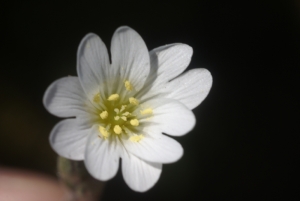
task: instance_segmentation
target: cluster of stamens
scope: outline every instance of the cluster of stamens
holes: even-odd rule
[[[133,90],[133,86],[129,81],[125,81],[124,86],[127,92],[124,99],[117,93],[109,95],[106,99],[102,99],[101,94],[96,94],[94,97],[94,102],[102,106],[99,110],[99,132],[98,136],[101,138],[108,139],[116,137],[128,137],[131,141],[135,142],[139,142],[144,136],[140,133],[142,129],[141,130],[141,126],[140,119],[142,118],[151,116],[153,112],[151,108],[141,109],[140,105],[139,100],[130,95]]]

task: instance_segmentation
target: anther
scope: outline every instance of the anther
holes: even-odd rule
[[[106,119],[108,116],[108,112],[106,111],[104,111],[100,113],[100,116],[102,119]]]
[[[131,83],[127,80],[126,82],[125,80],[125,84],[124,82],[126,90],[128,91],[132,91],[133,89],[133,87]]]
[[[120,117],[119,116],[115,116],[114,118],[117,122],[118,121]]]
[[[138,142],[143,138],[145,137],[141,134],[142,135],[134,135],[129,138],[130,140],[130,141],[134,142]]]
[[[128,112],[126,112],[121,115],[126,116],[130,115],[130,113]]]
[[[120,109],[116,108],[113,110],[118,114],[119,114],[119,110]]]
[[[127,105],[122,105],[121,108],[120,112],[124,111],[126,109]]]
[[[138,105],[139,103],[139,101],[133,97],[130,97],[129,100],[130,103],[134,105]]]
[[[130,124],[133,126],[138,126],[139,125],[139,121],[136,119],[132,119],[131,121],[130,119]]]
[[[122,130],[122,129],[119,125],[115,125],[114,128],[114,132],[117,134],[121,134]]]
[[[110,134],[103,126],[99,126],[99,132],[105,137],[103,138],[107,138],[111,135]]]
[[[95,95],[93,99],[94,102],[99,103],[100,101],[100,93],[99,93]]]
[[[150,108],[146,108],[148,109],[142,110],[139,112],[143,115],[147,114],[150,115],[154,114],[153,113],[153,110]]]
[[[107,100],[110,101],[115,101],[119,99],[119,95],[117,94],[113,94],[109,96]]]

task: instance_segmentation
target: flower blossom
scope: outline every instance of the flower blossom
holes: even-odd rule
[[[61,156],[74,160],[83,160],[88,171],[95,178],[104,181],[108,180],[116,175],[120,161],[124,179],[130,188],[139,192],[148,191],[158,180],[162,170],[162,164],[174,163],[183,156],[183,148],[178,142],[168,136],[182,136],[192,130],[195,124],[195,117],[191,110],[201,103],[207,95],[212,85],[212,77],[208,70],[200,68],[183,72],[189,64],[192,56],[192,48],[188,45],[177,43],[159,47],[149,52],[143,40],[138,33],[128,27],[120,27],[114,33],[111,43],[111,62],[105,45],[99,37],[92,33],[86,35],[80,43],[77,54],[77,69],[78,77],[72,76],[64,77],[53,82],[46,91],[43,100],[44,106],[50,113],[59,117],[68,118],[56,124],[50,135],[50,143],[53,149]]]

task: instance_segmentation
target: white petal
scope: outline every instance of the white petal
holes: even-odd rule
[[[142,104],[146,108],[152,108],[153,112],[153,116],[149,118],[142,119],[141,122],[148,122],[152,124],[151,126],[155,127],[159,126],[162,132],[175,136],[181,136],[187,133],[192,130],[195,125],[196,120],[194,114],[186,106],[179,102],[173,99],[155,98],[157,99],[152,99]]]
[[[159,178],[162,170],[162,164],[147,162],[140,159],[131,154],[124,152],[123,156],[122,157],[122,171],[124,179],[127,184],[132,190],[140,192],[144,192],[152,188]]]
[[[122,81],[126,80],[130,81],[136,91],[142,88],[150,70],[149,52],[143,40],[139,34],[131,28],[127,27],[119,27],[115,32],[113,36],[111,44],[112,64],[113,71],[115,72],[115,75],[120,75]]]
[[[77,54],[77,72],[82,86],[86,94],[91,101],[98,92],[99,94],[100,86],[106,81],[105,78],[107,77],[108,71],[110,67],[108,54],[107,49],[105,45],[100,38],[96,34],[90,33],[85,36],[82,40],[79,46]]]
[[[43,99],[43,103],[45,107],[50,113],[60,117],[73,117],[86,112],[88,107],[88,102],[85,94],[80,84],[78,77],[74,77],[68,76],[70,77],[64,77],[53,82],[47,89],[44,95]]]
[[[190,109],[192,109],[199,105],[206,97],[208,94],[211,88],[212,84],[212,77],[209,71],[205,69],[201,68],[203,69],[196,69],[190,70],[184,74],[168,83],[167,86],[167,90],[171,92],[169,93],[167,97],[169,98],[173,98],[180,101],[180,102],[184,104]]]
[[[189,46],[185,44],[172,44],[160,47],[159,47],[150,51],[151,69],[151,76],[156,75],[157,77],[153,84],[154,85],[158,85],[166,83],[180,74],[186,69],[189,64],[191,60],[191,57],[193,53],[193,49]]]
[[[82,122],[77,119],[67,119],[61,121],[57,124],[55,126],[52,130],[49,138],[52,148],[60,155],[66,158],[73,160],[83,160],[84,158],[84,152],[89,132],[90,134],[90,129],[88,125],[83,122]]]
[[[130,140],[123,140],[125,148],[131,153],[138,157],[142,159],[150,162],[163,163],[170,163],[175,162],[181,158],[183,154],[183,149],[181,145],[175,140],[171,138],[161,134],[153,133],[153,129],[149,129],[148,131],[145,130],[143,131],[148,133],[144,133],[144,137],[138,142],[133,142]]]
[[[93,128],[93,130],[89,137],[86,147],[85,154],[85,159],[84,161],[87,169],[92,176],[102,181],[106,181],[110,179],[116,175],[118,169],[119,163],[120,154],[119,147],[120,146],[119,142],[106,140],[98,137],[98,132],[96,128]]]

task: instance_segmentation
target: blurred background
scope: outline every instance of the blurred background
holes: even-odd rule
[[[109,48],[112,33],[121,25],[128,25],[137,31],[144,39],[149,50],[162,45],[178,42],[188,44],[193,47],[194,52],[189,69],[203,67],[211,72],[214,80],[212,90],[204,102],[194,110],[197,117],[197,124],[194,130],[187,135],[176,139],[184,146],[185,153],[182,159],[177,163],[165,165],[160,179],[152,189],[145,193],[136,193],[129,189],[123,179],[120,170],[115,178],[107,182],[103,196],[103,200],[243,200],[274,200],[291,194],[293,200],[299,190],[296,186],[291,184],[294,180],[295,162],[300,159],[296,151],[299,132],[299,98],[300,38],[300,1],[285,0],[279,1],[242,1],[238,2],[201,0],[193,2],[186,1],[166,3],[122,1],[122,3],[99,0],[93,3],[84,1],[80,2],[66,1],[57,3],[50,1],[35,3],[27,1],[7,2],[1,6],[1,36],[0,97],[0,166],[19,168],[56,176],[56,155],[49,145],[48,138],[50,131],[60,119],[49,114],[42,105],[42,97],[48,85],[58,78],[70,75],[76,75],[76,53],[80,41],[89,31],[99,35]]]

